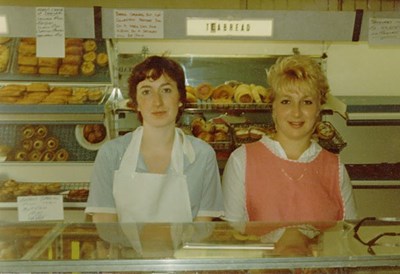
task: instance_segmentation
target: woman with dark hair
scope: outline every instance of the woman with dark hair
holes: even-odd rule
[[[186,99],[185,76],[182,67],[172,59],[158,56],[151,56],[135,66],[129,80],[129,96],[142,124],[133,132],[114,139],[104,144],[98,152],[94,166],[86,212],[92,215],[93,221],[98,222],[116,221],[125,222],[190,222],[194,220],[208,221],[223,214],[223,206],[219,172],[215,153],[211,146],[199,139],[184,134],[176,125],[182,113]]]

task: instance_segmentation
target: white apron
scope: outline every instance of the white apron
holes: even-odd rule
[[[140,173],[136,172],[137,163],[139,158],[141,141],[143,133],[143,127],[139,127],[134,132],[130,143],[121,161],[120,168],[114,174],[113,193],[119,220],[124,223],[143,222],[173,222],[177,223],[190,222],[193,220],[186,178],[183,172],[184,166],[184,158],[182,141],[180,137],[185,138],[184,133],[179,129],[175,129],[175,135],[171,158],[172,174],[162,174]]]

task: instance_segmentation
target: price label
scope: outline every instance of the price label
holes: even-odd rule
[[[18,197],[17,199],[18,217],[19,221],[29,221],[62,220],[64,219],[63,202],[63,195],[43,195],[41,196],[26,196]]]

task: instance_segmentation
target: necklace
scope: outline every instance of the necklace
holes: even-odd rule
[[[304,176],[306,171],[307,171],[307,168],[305,168],[303,169],[301,174],[296,178],[295,178],[288,174],[284,168],[281,168],[281,171],[284,175],[286,177],[290,180],[294,182],[297,182],[301,180]]]

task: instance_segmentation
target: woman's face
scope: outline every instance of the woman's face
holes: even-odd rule
[[[288,92],[285,91],[277,93],[273,103],[273,110],[272,115],[276,129],[276,138],[284,138],[288,140],[309,140],[313,134],[316,123],[319,119],[320,105],[319,98],[316,94],[299,92]]]
[[[178,90],[176,82],[166,75],[164,73],[161,77],[155,80],[151,79],[145,79],[137,85],[137,110],[140,111],[143,118],[143,125],[150,125],[156,127],[160,127],[172,125],[175,126],[175,122],[179,107],[181,104]]]

